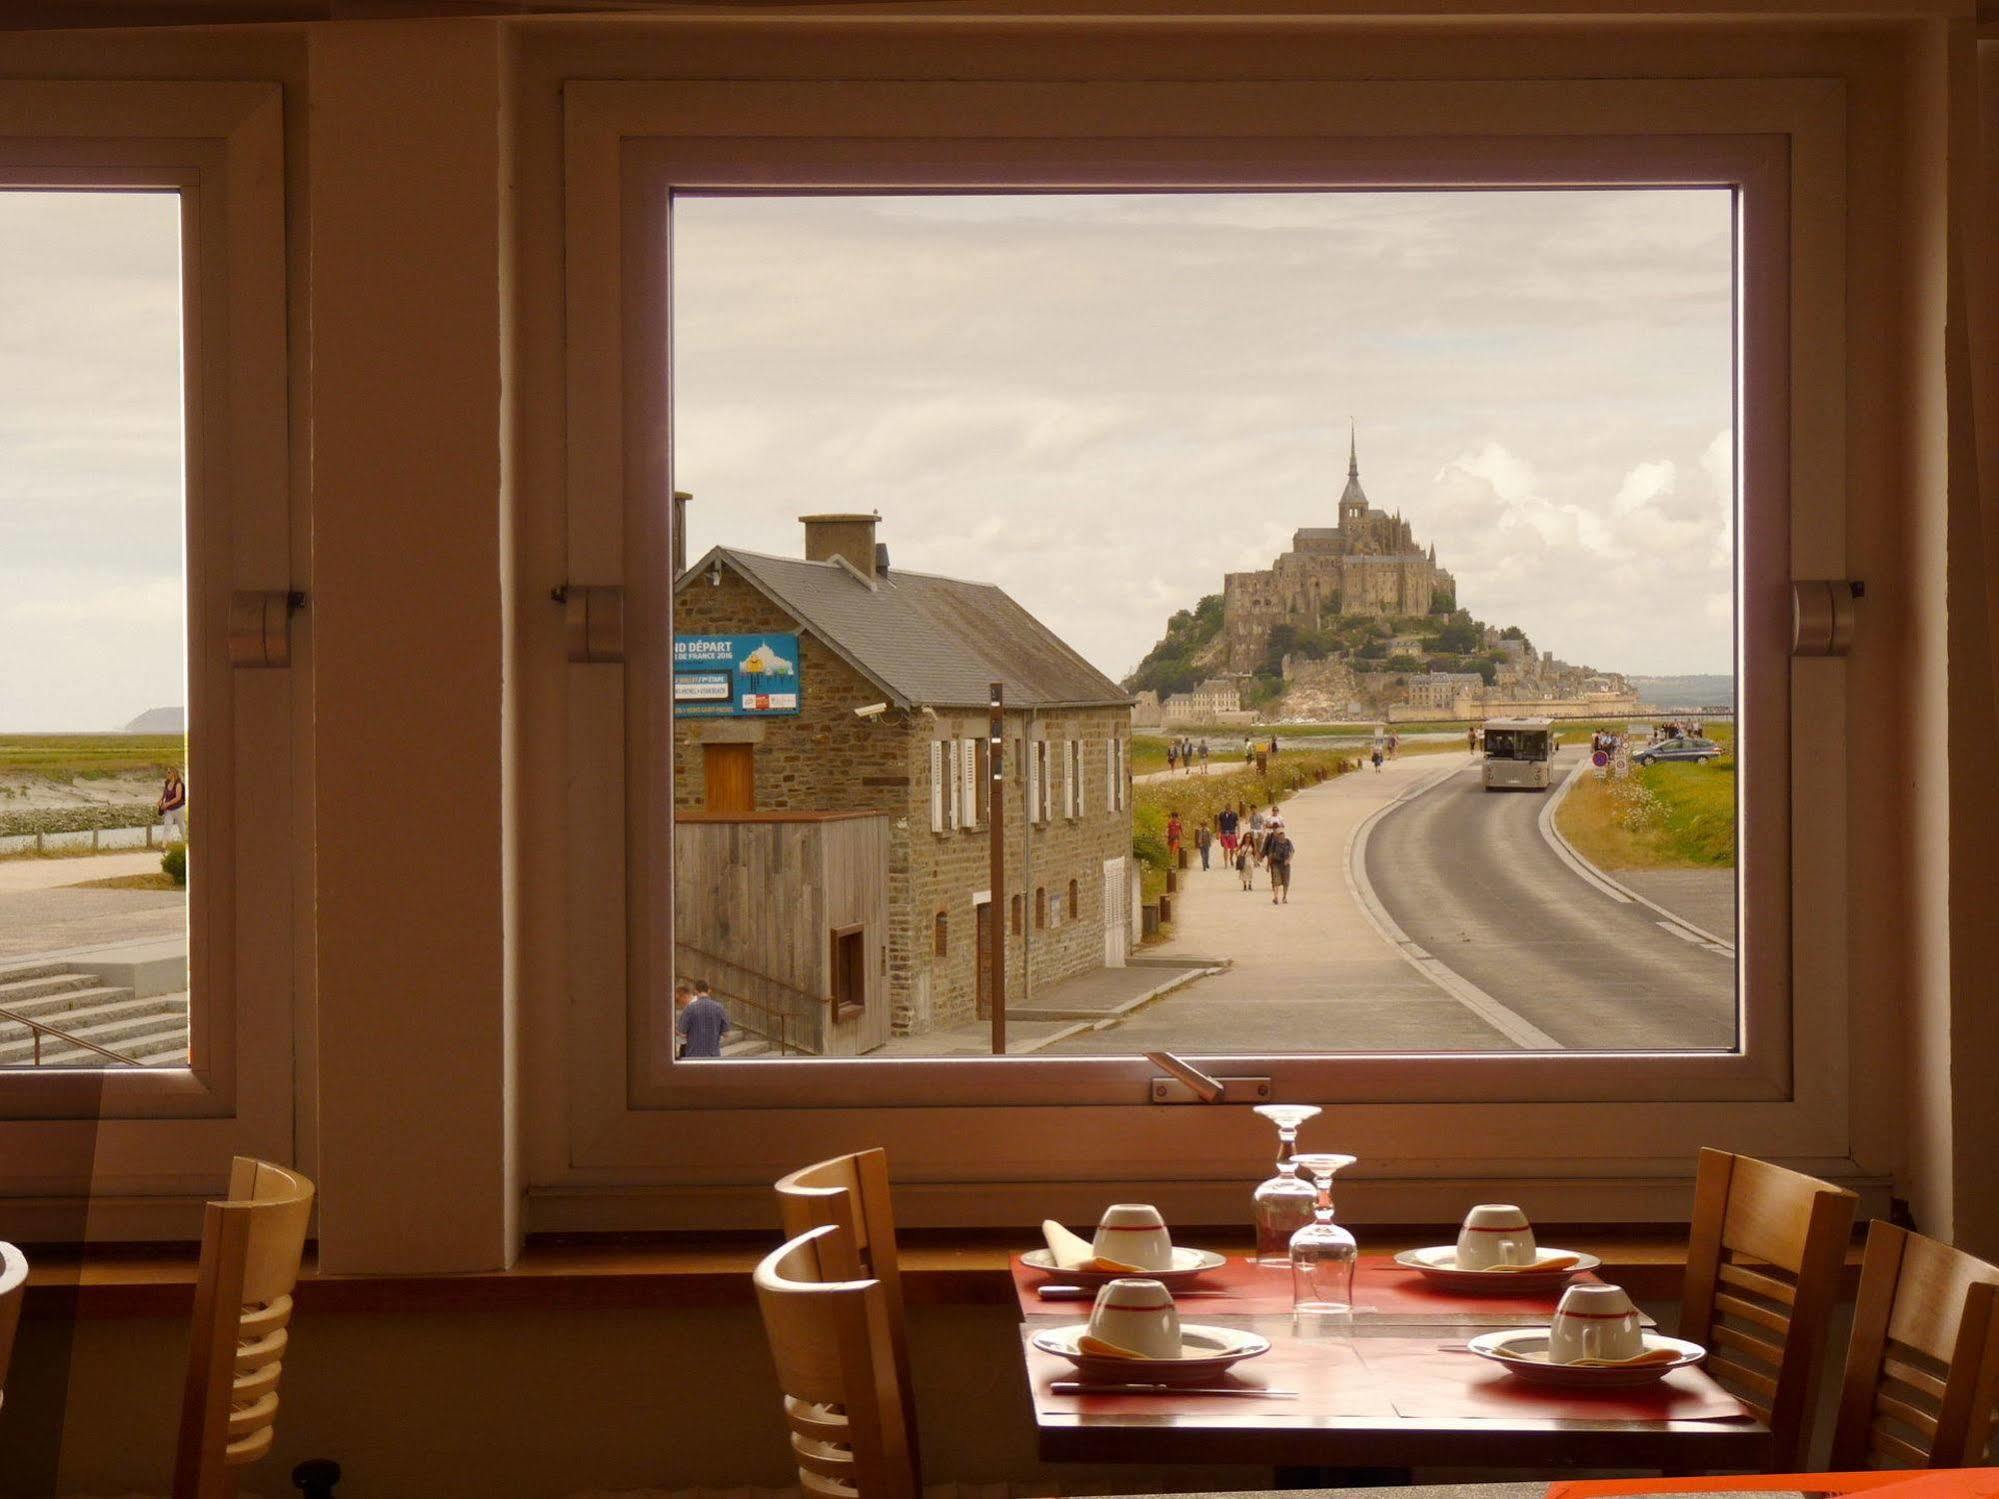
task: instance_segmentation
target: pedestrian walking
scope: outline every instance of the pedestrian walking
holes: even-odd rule
[[[185,784],[178,769],[169,770],[164,782],[162,793],[155,804],[163,826],[163,842],[168,843],[186,840],[184,811],[187,800]]]
[[[1265,824],[1264,815],[1260,807],[1251,813],[1249,821],[1249,846],[1254,855],[1261,857]]]
[[[1391,732],[1387,740],[1387,751],[1390,758],[1396,757],[1399,747],[1399,735]]]
[[[1273,803],[1264,819],[1264,839],[1266,851],[1265,857],[1268,858],[1267,849],[1271,837],[1286,831],[1286,823],[1278,806]]]
[[[1200,857],[1202,870],[1207,871],[1211,868],[1210,857],[1213,841],[1213,833],[1208,823],[1204,820],[1197,826],[1196,843]]]
[[[1246,892],[1254,889],[1255,858],[1249,843],[1245,840],[1238,845],[1234,862],[1241,881],[1241,888]]]
[[[1208,742],[1204,737],[1200,742],[1198,747],[1200,762],[1204,774],[1208,773],[1210,762],[1210,748]]]
[[[1233,864],[1238,838],[1240,819],[1235,809],[1224,806],[1217,819],[1217,828],[1226,863]]]
[[[1179,854],[1183,843],[1184,829],[1179,812],[1175,809],[1170,811],[1166,827],[1166,837],[1169,854],[1169,864],[1177,867]]]
[[[1269,756],[1274,759],[1279,754],[1279,742],[1274,734],[1269,741],[1268,752]]]
[[[1371,753],[1371,759],[1374,770],[1378,773],[1381,771],[1384,757],[1382,745],[1378,742],[1373,745]]]
[[[1169,775],[1177,766],[1178,754],[1177,741],[1169,742],[1166,752],[1168,761]]]
[[[1468,753],[1476,756],[1477,750],[1477,729],[1475,725],[1467,728],[1466,732]]]
[[[1287,903],[1291,881],[1291,864],[1294,852],[1294,845],[1280,826],[1269,834],[1266,846],[1266,863],[1269,869],[1273,903]]]
[[[720,1059],[722,1042],[732,1027],[726,1009],[710,992],[706,980],[695,979],[691,996],[676,1018],[675,1032],[681,1039],[680,1056],[684,1059]]]
[[[1246,737],[1244,743],[1244,758],[1245,766],[1254,762],[1256,757],[1253,742]]]

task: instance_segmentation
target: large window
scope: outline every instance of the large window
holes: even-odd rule
[[[1423,1214],[1447,1177],[1597,1179],[1583,1216],[1662,1211],[1658,1189],[1705,1142],[1820,1162],[1848,1150],[1846,970],[1839,930],[1847,793],[1838,745],[1843,686],[1790,662],[1789,576],[1843,576],[1842,534],[1797,518],[1845,483],[1836,403],[1797,395],[1841,365],[1838,89],[1772,81],[1681,85],[860,86],[714,90],[666,83],[567,86],[569,555],[621,558],[630,627],[621,701],[575,676],[572,784],[616,787],[626,834],[621,858],[572,840],[570,1162],[685,1194],[789,1160],[803,1131],[886,1142],[957,1216],[956,1188],[1073,1175],[1168,1182],[1195,1203],[1260,1146],[1237,1110],[1174,1108],[1141,1051],[1160,1045],[1279,1098],[1335,1103],[1372,1212]],[[732,980],[771,1011],[827,992],[767,950],[683,949],[696,911],[773,914],[814,954],[838,925],[880,924],[864,1025],[774,1058],[747,1003],[731,1009],[748,1059],[653,1065],[675,975]],[[786,883],[848,859],[890,872],[870,913],[818,912]],[[755,803],[728,809],[699,780],[709,744],[749,745]],[[1234,780],[1237,828],[1264,840],[1249,890],[1219,864],[1221,788]],[[966,747],[995,735],[1002,813],[967,819]],[[1089,1012],[1072,980],[1114,987],[1160,956],[1197,971]],[[736,873],[737,903],[703,894],[718,824],[769,871]],[[1268,785],[1291,852],[1290,902],[1270,881]],[[934,951],[937,911],[972,919],[975,939]],[[1083,1165],[1057,1166],[1078,1129],[1115,1143]],[[1245,1027],[1198,1014],[1219,993],[1261,1012]]]
[[[676,805],[700,812],[675,889],[680,928],[727,937],[678,943],[679,978],[711,969],[740,1037],[731,1057],[1135,1054],[1158,1047],[1214,1053],[1734,1051],[1738,1046],[1735,431],[1737,189],[1663,188],[1548,191],[676,196],[672,211],[674,471],[689,569],[676,593]],[[893,1023],[841,1031],[814,945],[790,943],[782,923],[717,919],[774,877],[743,858],[695,853],[717,816],[871,811],[893,873],[873,918],[888,932],[881,988]],[[999,835],[1007,879],[1032,897],[996,985],[973,950],[923,951],[918,909],[965,909],[992,880],[972,761],[988,679],[1005,682],[1016,795]],[[857,866],[830,859],[796,893],[807,903],[851,903]],[[1122,742],[1136,778],[1128,808],[1101,792]],[[1050,680],[1064,650],[1083,663]]]
[[[0,551],[0,631],[11,665],[0,685],[0,1067],[183,1066],[189,1061],[187,884],[193,808],[188,794],[181,196],[173,192],[14,191],[0,193],[0,470],[8,542]]]
[[[0,627],[9,665],[0,675],[0,990],[0,1192],[35,1198],[10,1209],[23,1237],[78,1238],[86,1229],[64,1203],[93,1199],[88,1232],[160,1238],[188,1232],[232,1152],[288,1157],[292,1147],[297,849],[304,845],[294,795],[291,614],[303,568],[288,439],[282,106],[276,85],[55,83],[0,82],[0,110],[18,126],[0,141]]]

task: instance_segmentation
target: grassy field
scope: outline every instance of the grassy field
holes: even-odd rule
[[[186,763],[186,741],[182,735],[0,735],[0,775],[13,774],[44,776],[59,779],[86,779],[141,772],[164,774],[169,767]]]
[[[1628,779],[1600,781],[1586,772],[1563,801],[1556,818],[1561,831],[1585,858],[1605,869],[1733,868],[1736,860],[1736,764],[1732,725],[1715,725],[1706,734],[1729,752],[1706,764],[1684,763],[1634,767]]]

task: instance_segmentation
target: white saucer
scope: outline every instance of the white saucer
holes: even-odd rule
[[[1226,1262],[1226,1257],[1215,1252],[1174,1246],[1172,1268],[1158,1271],[1147,1270],[1107,1271],[1091,1269],[1063,1269],[1056,1264],[1051,1252],[1044,1247],[1028,1251],[1022,1255],[1022,1263],[1030,1270],[1077,1285],[1099,1286],[1117,1278],[1144,1278],[1157,1279],[1170,1288],[1222,1267]]]
[[[1470,1339],[1467,1346],[1475,1353],[1502,1365],[1515,1375],[1534,1382],[1577,1388],[1628,1388],[1653,1383],[1674,1370],[1696,1364],[1706,1357],[1706,1350],[1698,1344],[1647,1331],[1642,1334],[1645,1350],[1668,1349],[1679,1355],[1674,1361],[1631,1365],[1586,1365],[1551,1363],[1546,1358],[1550,1335],[1547,1328],[1493,1332]]]
[[[1182,1350],[1179,1358],[1131,1358],[1084,1353],[1078,1340],[1089,1331],[1087,1322],[1036,1333],[1031,1341],[1037,1349],[1071,1361],[1086,1379],[1119,1382],[1193,1383],[1218,1375],[1236,1363],[1269,1352],[1271,1342],[1256,1333],[1230,1327],[1182,1324]]]
[[[1539,1250],[1539,1259],[1575,1255],[1576,1264],[1546,1271],[1524,1270],[1478,1270],[1458,1268],[1454,1244],[1405,1251],[1395,1256],[1395,1263],[1417,1271],[1440,1289],[1485,1296],[1514,1294],[1523,1295],[1544,1295],[1561,1287],[1572,1277],[1600,1267],[1601,1258],[1583,1252],[1549,1248]]]

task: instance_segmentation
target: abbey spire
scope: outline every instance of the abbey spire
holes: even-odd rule
[[[1357,522],[1365,518],[1370,505],[1358,478],[1356,429],[1350,417],[1350,446],[1348,479],[1339,503],[1339,525],[1342,530],[1350,529],[1349,520]]]

